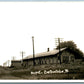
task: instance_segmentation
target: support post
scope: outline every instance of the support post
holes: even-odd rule
[[[60,38],[58,38],[59,48],[59,57],[60,63],[61,65],[61,60],[60,49]]]
[[[33,66],[35,66],[35,57],[34,46],[34,36],[32,36],[32,40],[33,50]]]
[[[24,52],[22,50],[21,55],[22,57],[21,64],[23,67],[23,58]]]

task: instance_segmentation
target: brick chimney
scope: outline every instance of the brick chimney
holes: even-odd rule
[[[47,48],[47,52],[51,51],[49,50],[51,49]]]

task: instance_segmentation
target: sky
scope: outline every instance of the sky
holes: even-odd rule
[[[84,34],[84,30],[83,32],[84,26],[84,2],[0,2],[0,65],[1,65],[8,60],[12,60],[14,56],[16,60],[22,58],[21,56],[21,52],[24,51],[24,57],[29,56],[27,55],[33,54],[32,43],[32,36],[34,36],[34,40],[35,54],[37,53],[46,52],[48,47],[52,50],[56,47],[55,42],[55,38],[64,38],[63,41],[67,41],[71,40],[74,41],[78,48],[84,52],[84,46],[83,48],[84,40],[83,38]]]

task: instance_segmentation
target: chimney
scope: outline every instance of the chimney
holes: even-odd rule
[[[51,51],[49,50],[51,49],[47,48],[47,52]]]

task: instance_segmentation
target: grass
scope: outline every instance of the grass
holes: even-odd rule
[[[84,79],[84,71],[83,73],[84,69],[83,65],[75,65],[73,66],[69,64],[63,65],[59,65],[53,64],[55,65],[46,65],[34,66],[33,68],[33,66],[27,69],[15,70],[11,72],[12,75],[18,77],[20,77],[26,79]],[[63,70],[64,69],[69,69],[69,73],[63,74],[65,73],[61,74],[44,74],[32,75],[30,74],[32,70],[33,72],[38,71],[39,71],[39,70],[43,72],[43,70],[59,70],[59,69]]]
[[[18,68],[20,69],[14,68],[2,68],[3,73],[0,73],[0,79],[4,79],[4,78],[8,79],[6,78],[11,79],[30,79],[31,81],[31,79],[35,80],[38,79],[36,80],[45,79],[45,80],[48,79],[52,80],[52,79],[56,80],[61,79],[65,80],[70,79],[84,79],[84,64],[76,64],[78,65],[74,64],[63,64],[59,65],[61,64],[55,65],[57,64],[52,64],[50,65],[39,65],[41,66],[37,65],[39,66],[33,66],[35,67],[32,66],[25,69],[26,68]],[[54,73],[50,74],[39,74],[35,75],[33,74],[32,76],[31,71],[34,72],[41,70],[39,71],[43,72],[45,70],[54,70],[52,71],[56,70],[60,70],[58,69],[62,70],[67,69],[69,70],[69,73],[60,73],[62,74],[57,73],[53,74]],[[1,72],[1,68],[0,70]]]

